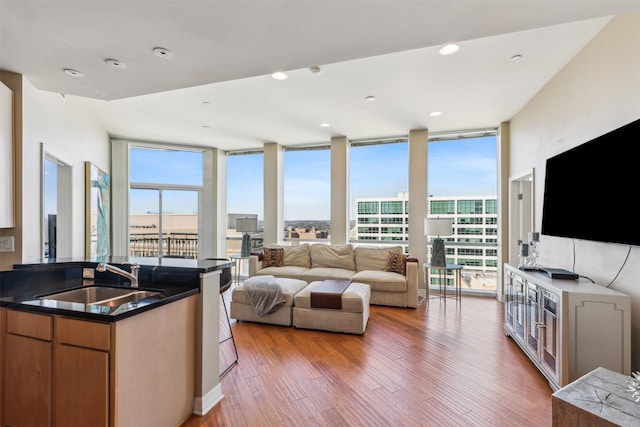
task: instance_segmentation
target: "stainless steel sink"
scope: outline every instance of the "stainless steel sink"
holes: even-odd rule
[[[161,296],[162,292],[156,291],[145,290],[130,288],[119,288],[99,286],[86,286],[86,287],[39,296],[38,299],[46,299],[53,300],[76,303],[115,306],[130,302],[136,302],[146,298],[152,297]]]

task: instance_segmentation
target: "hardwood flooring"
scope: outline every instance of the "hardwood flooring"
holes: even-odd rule
[[[438,299],[424,301],[417,309],[407,309],[372,306],[366,333],[360,336],[308,330],[244,322],[231,321],[240,360],[221,380],[224,399],[204,417],[192,416],[181,427],[241,426],[551,426],[551,389],[545,379],[512,340],[502,332],[503,306],[495,298],[463,296],[460,306],[448,299],[446,306]],[[226,356],[232,353],[232,343],[228,341],[223,352]]]

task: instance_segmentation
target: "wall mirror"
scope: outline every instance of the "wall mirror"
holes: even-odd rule
[[[85,191],[86,214],[85,223],[85,253],[88,258],[97,257],[102,257],[110,255],[110,219],[111,215],[110,194],[110,176],[99,168],[90,162],[85,162],[85,174],[86,178]]]

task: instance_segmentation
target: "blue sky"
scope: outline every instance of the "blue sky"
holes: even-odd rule
[[[428,155],[429,161],[429,194],[434,196],[493,195],[497,194],[496,173],[496,137],[478,138],[430,143]],[[285,152],[284,184],[285,188],[285,220],[307,219],[318,220],[329,219],[330,191],[330,155],[329,150]],[[400,192],[408,191],[407,179],[408,155],[407,144],[387,144],[374,146],[352,148],[349,154],[352,207],[356,198],[396,196]],[[228,212],[252,214],[257,213],[262,219],[263,155],[228,156]]]
[[[435,196],[496,195],[496,137],[477,138],[448,141],[430,142],[428,156],[429,162],[428,193]],[[285,151],[284,185],[285,189],[285,220],[309,219],[314,220],[328,220],[330,200],[330,152],[326,150]],[[407,191],[408,148],[406,143],[351,148],[350,153],[350,191],[353,205],[355,198],[382,197],[396,196],[400,192]],[[202,169],[199,153],[133,149],[131,153],[131,182],[157,183],[170,181],[176,184],[202,184]],[[257,214],[263,219],[263,156],[259,154],[231,156],[227,157],[228,183],[228,209],[230,213]],[[196,199],[189,194],[182,198],[176,191],[165,196],[165,211],[177,213],[191,213],[197,210]],[[132,201],[132,212],[157,211],[157,193],[148,199],[140,191]]]

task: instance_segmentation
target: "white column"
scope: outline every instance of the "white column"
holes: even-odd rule
[[[428,210],[427,176],[428,132],[427,128],[418,130],[411,130],[409,133],[409,148],[408,152],[409,162],[409,236],[409,254],[414,257],[418,258],[418,271],[419,287],[423,289],[425,285],[424,278],[423,263],[427,262],[427,247],[426,238],[424,234],[424,223]]]
[[[283,180],[284,172],[284,148],[280,145],[276,143],[264,143],[264,230],[263,237],[265,246],[282,243],[284,239],[284,198],[283,200],[284,186]]]
[[[331,244],[346,244],[349,240],[349,150],[348,141],[345,136],[331,138],[331,196],[330,241]]]
[[[509,215],[509,176],[510,126],[509,122],[504,122],[499,125],[496,141],[497,147],[497,193],[498,225],[499,223],[498,234],[497,263],[497,284],[496,295],[498,300],[503,301],[503,289],[504,271],[502,267],[508,257],[509,239],[509,225],[508,221]]]
[[[199,244],[200,242],[199,254],[200,258],[226,257],[226,234],[227,188],[226,155],[223,150],[215,148],[205,150],[203,154],[204,158],[204,170],[202,198],[199,202],[198,226],[200,231]]]

